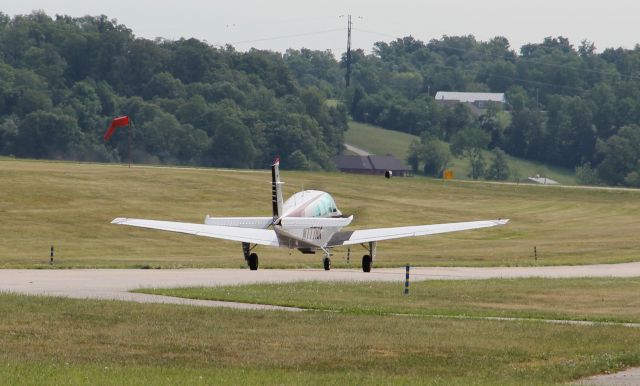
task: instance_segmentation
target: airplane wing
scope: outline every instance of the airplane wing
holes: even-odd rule
[[[194,235],[255,244],[274,246],[279,246],[278,238],[274,230],[235,227],[178,222],[150,220],[140,219],[116,218],[111,223],[113,224],[124,225],[190,234]]]
[[[483,228],[504,225],[510,220],[501,218],[500,220],[492,220],[468,222],[412,226],[385,228],[371,229],[351,231],[345,231],[336,233],[329,242],[327,246],[332,246],[349,245],[407,237],[431,235],[452,232]]]

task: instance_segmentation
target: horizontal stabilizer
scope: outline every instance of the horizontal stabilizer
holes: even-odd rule
[[[152,220],[121,218],[117,218],[112,221],[112,224],[127,225],[137,227],[162,230],[173,232],[183,233],[206,237],[217,238],[226,240],[273,246],[279,246],[278,238],[274,230],[245,228],[212,225]]]
[[[353,219],[353,216],[346,218],[331,218],[309,217],[286,217],[281,220],[281,225],[286,228],[299,228],[320,227],[324,228],[329,227],[336,227],[341,228],[349,225]]]
[[[231,227],[249,228],[262,229],[266,229],[271,225],[273,221],[273,217],[214,217],[206,216],[204,223],[207,225],[211,225]]]
[[[493,220],[439,224],[399,227],[371,229],[339,232],[335,234],[329,242],[327,246],[351,245],[377,241],[387,240],[407,237],[422,236],[477,229],[508,224],[509,219],[500,219],[498,220]]]

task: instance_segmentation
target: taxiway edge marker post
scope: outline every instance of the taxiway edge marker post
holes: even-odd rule
[[[404,295],[408,295],[409,293],[410,275],[410,265],[408,264],[407,263],[406,268],[405,284],[404,289]]]

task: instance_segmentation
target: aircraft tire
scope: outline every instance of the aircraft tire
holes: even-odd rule
[[[248,258],[248,263],[250,270],[254,270],[254,271],[258,269],[259,262],[258,255],[255,253],[251,253]]]
[[[323,262],[324,270],[326,270],[327,271],[331,269],[331,261],[329,257],[325,257],[323,258]]]
[[[370,272],[372,267],[372,259],[370,255],[364,255],[362,258],[362,266],[363,272]]]

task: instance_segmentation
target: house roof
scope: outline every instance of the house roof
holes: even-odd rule
[[[391,155],[370,155],[369,160],[373,166],[374,169],[381,170],[411,170],[402,161]]]
[[[338,167],[340,169],[358,169],[367,170],[372,169],[372,167],[367,157],[368,156],[358,156],[344,155],[340,155],[333,158],[334,162]]]
[[[457,92],[437,91],[435,98],[437,101],[442,100],[453,100],[461,102],[466,102],[471,103],[479,101],[488,101],[493,102],[506,103],[505,93],[491,93],[469,92]]]

